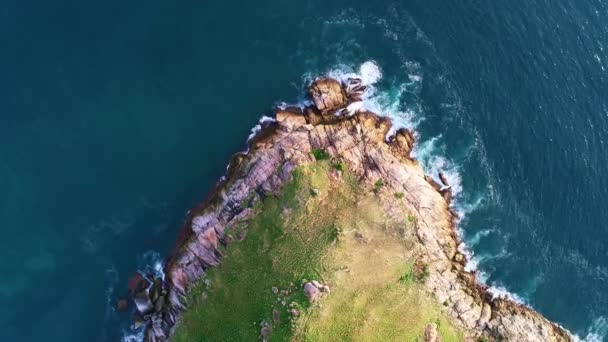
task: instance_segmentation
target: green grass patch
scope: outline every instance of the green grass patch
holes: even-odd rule
[[[400,277],[398,282],[404,285],[409,285],[414,284],[417,280],[415,273],[414,275],[414,270],[413,263],[409,262],[405,265],[405,269],[403,273]]]
[[[273,324],[272,341],[288,341],[292,327],[289,311],[291,302],[302,311],[309,305],[301,289],[302,279],[320,279],[323,256],[338,237],[339,231],[334,214],[343,201],[339,192],[333,195],[332,205],[322,206],[315,202],[309,191],[313,185],[321,191],[327,192],[319,180],[325,177],[329,165],[322,165],[313,169],[296,169],[293,174],[293,181],[283,187],[281,197],[268,197],[254,205],[256,215],[248,224],[246,237],[241,241],[236,240],[229,247],[225,258],[219,266],[208,271],[206,277],[187,296],[188,308],[179,321],[173,341],[258,341],[261,321],[272,323],[272,309],[280,310],[280,321]],[[278,295],[272,292],[272,287],[289,291],[289,295]],[[312,206],[314,215],[307,216],[306,211]],[[287,216],[283,213],[285,208],[293,209]],[[236,227],[230,234],[238,234]]]
[[[404,193],[402,192],[397,192],[394,194],[395,198],[400,199],[402,199],[404,197]]]
[[[330,156],[328,152],[327,152],[323,149],[313,148],[311,151],[315,159],[315,160],[319,161],[326,160],[330,159]]]
[[[332,167],[337,170],[340,171],[344,172],[346,169],[346,164],[342,161],[337,161],[339,162],[332,163]]]
[[[374,184],[374,191],[377,192],[385,185],[384,181],[382,179],[378,179]]]

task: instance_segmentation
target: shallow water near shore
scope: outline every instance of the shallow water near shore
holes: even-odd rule
[[[277,104],[303,102],[305,82],[316,75],[358,72],[362,63],[373,60],[382,72],[366,105],[394,118],[398,124],[415,129],[419,140],[415,153],[431,176],[444,169],[457,195],[454,205],[461,215],[459,227],[483,282],[512,294],[586,340],[602,340],[608,337],[608,227],[604,199],[608,194],[606,136],[608,125],[607,5],[597,0],[584,3],[572,0],[491,2],[389,1],[382,5],[359,1],[294,3],[290,2],[223,3],[177,2],[43,2],[10,0],[0,13],[0,35],[4,43],[0,61],[0,210],[2,275],[0,282],[0,339],[11,341],[116,341],[131,335],[128,313],[116,313],[112,304],[126,292],[126,282],[135,269],[154,268],[172,248],[186,211],[203,199],[223,173],[230,154],[243,149],[251,128]]]

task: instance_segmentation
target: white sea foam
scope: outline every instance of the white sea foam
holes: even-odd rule
[[[121,340],[121,342],[140,342],[144,340],[144,330],[142,329],[137,329],[139,330],[135,332],[131,331],[123,330],[122,334],[123,336]]]
[[[106,302],[108,310],[113,312],[115,309],[114,305],[112,305],[113,296],[114,296],[115,287],[119,280],[118,272],[113,265],[106,269],[105,272],[108,285],[105,292],[106,298]]]
[[[327,72],[327,76],[335,79],[339,81],[343,82],[351,78],[356,78],[361,79],[363,85],[368,87],[373,85],[382,79],[382,72],[380,68],[375,61],[372,60],[362,63],[359,68],[357,72],[348,65],[340,65],[334,68]]]
[[[260,119],[258,124],[254,126],[251,130],[251,134],[248,136],[247,141],[249,141],[255,137],[262,129],[263,124],[268,122],[272,122],[276,121],[275,119],[267,116],[262,116]]]
[[[608,336],[608,318],[601,316],[594,320],[589,328],[588,328],[583,337],[576,335],[574,337],[575,341],[580,342],[600,342],[604,341]]]
[[[470,246],[474,246],[478,244],[482,238],[496,232],[494,229],[486,229],[484,230],[478,231],[478,232],[474,234],[474,236],[469,239],[467,241]]]
[[[138,271],[145,276],[151,274],[164,280],[165,278],[164,270],[163,265],[163,259],[159,253],[155,251],[149,250],[144,253],[140,258],[138,267]]]
[[[439,176],[439,172],[442,172],[447,180],[452,192],[452,194],[456,199],[462,191],[462,180],[460,174],[458,165],[444,156],[440,154],[444,147],[439,145],[440,144],[441,134],[418,144],[412,152],[412,156],[420,162],[426,174],[432,177],[438,184],[443,184]]]
[[[499,298],[506,298],[511,299],[511,300],[521,304],[526,304],[526,301],[520,296],[509,291],[504,287],[501,285],[490,285],[488,289],[488,291],[492,294],[492,298],[494,299]]]

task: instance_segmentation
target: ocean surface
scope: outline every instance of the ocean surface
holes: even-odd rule
[[[608,3],[604,0],[524,0],[274,1],[69,1],[4,0],[0,8],[0,341],[135,341],[138,332],[129,330],[130,314],[114,311],[115,300],[126,293],[126,282],[135,270],[160,270],[162,258],[172,247],[187,210],[203,199],[222,174],[231,154],[244,148],[246,138],[261,116],[270,115],[275,104],[303,102],[306,82],[320,74],[362,73],[375,80],[364,106],[393,118],[396,124],[414,129],[420,141],[415,153],[430,174],[445,170],[455,190],[464,250],[473,258],[469,266],[497,295],[508,295],[531,306],[587,341],[608,341],[608,42]]]

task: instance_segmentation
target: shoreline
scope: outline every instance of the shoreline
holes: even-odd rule
[[[238,204],[252,191],[257,191],[237,183],[243,180],[242,172],[258,154],[263,154],[269,145],[268,141],[278,136],[289,137],[289,132],[308,126],[315,128],[320,127],[325,131],[344,124],[349,130],[358,125],[363,126],[383,141],[376,143],[393,152],[395,156],[386,156],[387,160],[400,162],[416,175],[421,174],[424,181],[435,193],[429,201],[440,206],[437,212],[441,225],[419,228],[417,234],[431,268],[431,282],[427,287],[440,303],[453,302],[453,306],[448,308],[457,323],[473,336],[480,336],[483,332],[492,337],[520,338],[537,333],[548,340],[574,340],[565,329],[548,320],[528,306],[508,298],[494,297],[487,286],[477,281],[476,272],[466,271],[467,257],[459,248],[463,243],[457,229],[457,214],[451,206],[452,197],[451,190],[441,174],[443,186],[423,172],[418,161],[410,155],[416,142],[413,133],[405,129],[398,129],[387,142],[386,135],[392,128],[391,119],[369,112],[363,111],[352,114],[343,112],[349,104],[358,102],[365,87],[354,80],[352,85],[329,80],[329,86],[322,80],[312,84],[310,94],[315,104],[304,109],[292,107],[277,110],[273,121],[266,120],[260,123],[260,129],[247,143],[247,150],[233,155],[223,176],[204,201],[190,210],[178,235],[174,249],[166,260],[164,268],[166,277],[164,282],[151,284],[146,289],[147,293],[159,292],[163,294],[163,305],[147,316],[141,313],[146,322],[146,341],[164,341],[169,337],[181,311],[185,310],[183,298],[189,287],[202,276],[207,268],[217,265],[224,255],[217,249],[218,243],[229,245],[222,233],[225,227],[218,228],[217,221],[223,218],[228,225],[240,220],[244,220],[252,213]],[[520,331],[514,331],[501,318],[518,319]],[[285,159],[294,165],[307,162],[305,154]],[[267,190],[274,191],[287,179],[278,178]],[[434,220],[427,220],[420,213],[418,219],[425,224],[436,224]],[[274,170],[265,170],[265,175],[276,177],[278,172]],[[256,179],[253,175],[261,187],[267,179]],[[233,188],[240,187],[247,190],[245,194]],[[329,132],[326,139],[337,139]],[[331,148],[335,141],[324,142]],[[212,212],[218,218],[207,215]]]

